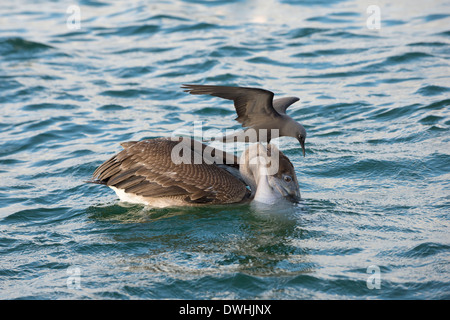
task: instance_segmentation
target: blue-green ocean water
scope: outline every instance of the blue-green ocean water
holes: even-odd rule
[[[155,1],[45,1],[19,0],[0,3],[0,299],[450,299],[450,236],[449,229],[450,187],[450,7],[448,1],[358,1],[354,0],[306,1],[283,0],[239,1],[177,0]],[[303,159],[297,140],[283,138],[278,142],[295,166],[303,198],[299,205],[260,208],[249,205],[219,207],[155,209],[120,203],[113,191],[102,186],[85,184],[97,166],[120,150],[119,142],[170,135],[175,131],[188,131],[197,120],[207,129],[239,128],[231,102],[211,97],[186,95],[179,87],[184,83],[256,86],[272,90],[279,96],[297,96],[302,99],[287,111],[308,129],[307,154]],[[380,6],[380,29],[370,29],[365,22],[373,16],[366,9],[373,4]],[[80,10],[79,26],[73,11],[67,9],[75,3]]]

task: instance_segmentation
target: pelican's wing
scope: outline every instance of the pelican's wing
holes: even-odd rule
[[[280,115],[273,107],[273,101],[274,93],[265,89],[242,87],[221,86],[205,85],[189,85],[187,84],[182,86],[185,91],[195,95],[201,95],[206,94],[234,101],[234,104],[238,117],[235,119],[245,127],[250,127],[264,123],[270,124],[274,118],[280,117]]]
[[[202,157],[198,158],[198,150],[194,150],[179,144],[183,138],[173,142],[170,138],[158,138],[134,142],[128,142],[123,145],[125,149],[101,165],[94,173],[92,182],[104,184],[121,189],[128,193],[145,197],[152,197],[185,196],[185,201],[200,203],[232,203],[241,201],[247,193],[246,185],[239,179],[217,165],[206,161]],[[182,160],[191,163],[181,163]]]

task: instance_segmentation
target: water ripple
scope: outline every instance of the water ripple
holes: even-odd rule
[[[66,28],[67,9],[58,2],[38,3],[21,1],[0,5],[2,24],[0,39],[0,245],[0,297],[6,299],[304,299],[448,299],[449,155],[450,104],[448,80],[449,52],[448,8],[443,4],[411,3],[407,9],[391,3],[389,11],[382,8],[381,30],[366,28],[367,8],[352,0],[320,1],[267,1],[261,2],[185,0],[122,2],[81,0],[81,29]],[[302,203],[286,207],[231,206],[223,207],[154,209],[119,202],[111,189],[85,183],[97,166],[122,149],[119,142],[171,135],[175,131],[189,132],[196,121],[202,121],[204,129],[239,129],[232,102],[213,97],[188,95],[179,87],[184,83],[194,83],[261,87],[274,91],[277,97],[298,96],[301,100],[286,110],[308,130],[305,158],[296,139],[284,137],[277,140],[296,168],[303,199]],[[380,291],[367,288],[368,266],[380,266],[382,282]],[[81,290],[67,288],[68,269],[81,269]]]

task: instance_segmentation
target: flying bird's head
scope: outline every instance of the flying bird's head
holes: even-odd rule
[[[295,132],[295,137],[299,142],[301,146],[303,152],[303,156],[305,156],[305,141],[307,134],[305,128],[300,124],[299,123],[296,129],[297,129]]]
[[[302,148],[303,156],[305,156],[305,141],[307,134],[306,130],[305,129],[301,124],[294,120],[295,119],[290,118],[285,125],[281,128],[280,132],[280,136],[287,136],[295,138],[299,141],[301,148]]]

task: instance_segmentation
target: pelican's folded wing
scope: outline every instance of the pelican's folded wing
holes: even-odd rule
[[[159,197],[182,196],[187,202],[210,203],[232,203],[241,201],[248,193],[245,184],[239,179],[215,164],[211,164],[200,158],[200,163],[193,163],[199,159],[195,157],[196,151],[192,150],[191,154],[183,158],[185,162],[190,158],[190,163],[179,163],[175,156],[179,156],[180,152],[189,153],[188,149],[179,144],[183,138],[175,141],[169,138],[157,138],[135,142],[121,144],[126,148],[101,165],[93,174],[93,182],[100,183],[123,190],[124,192],[139,196],[155,198]],[[174,153],[172,152],[176,146],[180,148]]]

